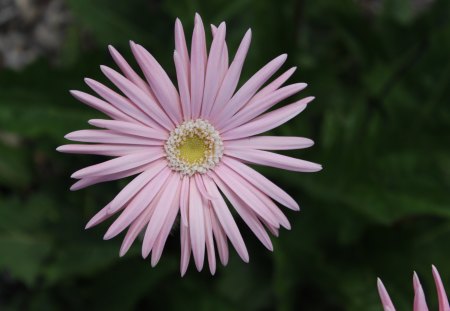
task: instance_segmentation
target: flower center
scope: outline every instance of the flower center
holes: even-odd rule
[[[205,173],[219,163],[223,153],[223,143],[219,134],[209,122],[201,119],[197,119],[184,122],[172,131],[168,139],[165,144],[165,149],[169,167],[173,170],[185,175],[191,176],[196,173]]]

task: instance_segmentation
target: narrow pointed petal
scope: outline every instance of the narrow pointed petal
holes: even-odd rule
[[[245,106],[223,127],[223,132],[241,125],[251,120],[265,112],[271,108],[276,104],[289,97],[297,93],[302,90],[306,87],[306,83],[298,83],[296,84],[288,85],[264,97],[257,101],[250,103]]]
[[[226,73],[217,96],[215,100],[214,104],[211,110],[210,116],[216,116],[231,99],[239,81],[240,76],[247,53],[250,45],[251,39],[252,34],[250,29],[249,29],[242,40],[233,60],[227,72]]]
[[[175,87],[166,72],[151,54],[146,49],[139,45],[136,44],[131,46],[135,51],[135,55],[137,56],[137,60],[158,101],[161,105],[161,106],[170,118],[175,124],[179,124],[182,119],[181,107],[178,93]]]
[[[160,192],[164,191],[164,187],[169,183],[168,178],[170,174],[170,170],[165,169],[155,178],[150,181],[131,201],[126,207],[120,216],[114,222],[109,228],[105,235],[104,239],[110,239],[117,235],[121,232],[127,227],[134,222],[137,217],[155,200]],[[110,208],[107,213],[114,213],[117,211]],[[122,207],[117,208],[121,209]]]
[[[150,125],[156,129],[161,129],[161,127],[127,98],[115,92],[109,88],[102,84],[92,79],[86,78],[85,82],[89,87],[106,101],[122,112],[126,114],[135,120],[143,124]]]
[[[146,165],[137,166],[133,168],[121,171],[121,172],[111,174],[107,174],[98,176],[86,177],[81,179],[72,185],[70,189],[72,191],[74,191],[82,189],[92,185],[109,181],[116,180],[124,178],[138,174],[146,170],[151,164],[144,164]]]
[[[128,79],[137,85],[151,97],[154,102],[155,98],[153,93],[149,85],[135,72],[122,56],[112,45],[109,45],[108,48],[113,59],[127,79]]]
[[[165,133],[146,126],[124,121],[110,120],[97,119],[89,120],[89,124],[97,127],[111,130],[115,132],[131,135],[159,140],[168,140],[168,132]]]
[[[189,264],[190,258],[191,249],[189,232],[189,228],[186,226],[181,226],[180,229],[180,237],[181,251],[180,270],[181,276],[184,276],[187,270]]]
[[[221,53],[220,58],[221,58],[220,63],[217,69],[217,74],[219,78],[219,91],[222,84],[222,83],[229,68],[229,59],[228,48],[225,40]],[[213,37],[215,36],[217,32],[217,28],[213,25],[211,25],[211,29],[212,31]],[[214,101],[211,105],[209,113],[205,116],[209,118],[211,114],[211,111],[214,105]]]
[[[183,116],[185,121],[191,118],[190,85],[188,73],[187,73],[183,62],[177,51],[175,51],[173,56],[176,69],[177,78],[179,91],[180,91],[180,98]]]
[[[124,113],[111,105],[111,104],[91,95],[80,91],[74,90],[70,91],[71,95],[81,102],[99,111],[112,118],[112,119],[128,121],[133,121],[133,118]]]
[[[414,302],[414,306],[413,310],[416,311],[428,311],[428,308],[426,302],[424,293],[418,277],[416,273],[414,271],[413,279],[414,293],[415,291]]]
[[[191,93],[191,100],[192,118],[198,118],[200,115],[204,89],[206,65],[207,63],[207,56],[205,34],[203,23],[200,16],[196,13],[195,20],[194,30],[193,32],[191,48],[191,66],[190,71]]]
[[[216,186],[215,182],[205,177],[205,185],[209,193],[214,196],[217,196],[218,199],[211,202],[215,213],[224,231],[230,240],[239,255],[244,262],[249,262],[249,255],[246,247],[239,230],[235,222],[229,209],[219,191]]]
[[[270,62],[251,77],[236,93],[227,104],[223,107],[221,116],[220,120],[216,120],[218,125],[219,130],[225,125],[227,120],[243,107],[266,81],[280,68],[285,61],[288,55],[284,54],[276,58]]]
[[[109,79],[134,103],[143,111],[161,126],[169,130],[171,130],[174,125],[163,110],[143,91],[138,87],[130,81],[112,69],[105,66],[101,66],[102,71],[108,79]]]
[[[180,216],[182,225],[186,226],[187,228],[189,221],[188,214],[189,200],[190,182],[190,178],[186,176],[184,176],[182,180],[181,188],[180,201]]]
[[[201,196],[198,190],[195,182],[190,182],[189,209],[189,227],[190,231],[191,245],[193,253],[195,263],[198,271],[201,271],[203,267],[205,250],[205,229],[204,210],[205,206]]]
[[[217,198],[211,196],[207,191],[204,185],[203,178],[198,174],[197,174],[193,176],[195,182],[197,186],[197,188],[201,195],[204,200],[206,201],[210,200],[211,201],[217,199]]]
[[[216,168],[214,176],[214,180],[219,187],[223,183],[233,190],[233,192],[249,206],[260,217],[272,225],[278,228],[279,224],[275,216],[263,202],[251,191],[237,174],[226,166],[221,166]]]
[[[228,49],[226,41],[224,43],[223,49],[221,53],[221,61],[220,65],[218,69],[218,73],[221,78],[222,82],[228,69],[229,62],[229,58]],[[215,36],[217,32],[217,27],[216,27],[213,25],[211,25],[211,29],[213,36]]]
[[[388,293],[385,288],[381,280],[378,277],[377,281],[377,285],[380,298],[381,299],[384,310],[385,311],[395,311],[395,308],[390,298]]]
[[[279,237],[279,228],[277,228],[269,224],[262,219],[260,219],[260,220],[264,225],[275,237]]]
[[[131,246],[137,237],[143,230],[146,225],[148,225],[149,221],[153,214],[156,206],[159,202],[163,191],[159,191],[157,197],[151,202],[131,225],[128,230],[125,236],[120,249],[120,257],[124,256]]]
[[[300,137],[274,136],[257,136],[235,140],[230,140],[225,142],[225,148],[238,149],[248,149],[271,150],[287,150],[302,149],[307,148],[313,146],[314,143],[311,139]]]
[[[264,176],[255,170],[249,167],[241,162],[229,157],[224,157],[223,162],[232,169],[261,191],[276,201],[285,206],[293,210],[298,211],[299,207],[295,200],[279,187]]]
[[[172,204],[169,205],[169,210],[160,232],[156,240],[152,251],[151,262],[152,267],[156,266],[160,259],[166,242],[170,232],[174,224],[177,215],[179,211],[179,205],[181,185],[181,181],[177,177],[176,182],[176,193],[172,201]]]
[[[219,69],[222,61],[221,56],[225,42],[226,28],[225,23],[222,23],[219,27],[216,35],[213,40],[210,51],[207,63],[205,79],[205,84],[202,104],[201,111],[201,118],[208,116],[211,110],[219,88],[222,82],[221,77],[218,71],[218,67]]]
[[[210,214],[211,216],[212,228],[219,255],[220,260],[222,264],[222,265],[226,266],[228,262],[229,255],[227,239],[224,231],[218,219],[214,210],[212,210]]]
[[[65,135],[65,138],[72,141],[84,142],[93,143],[116,144],[130,145],[153,146],[162,146],[165,142],[162,140],[155,140],[132,136],[123,134],[115,133],[114,131],[106,130],[79,130]]]
[[[256,93],[249,102],[249,105],[257,101],[266,96],[267,96],[281,87],[292,75],[295,71],[296,71],[297,67],[292,67],[266,86]]]
[[[135,178],[123,188],[113,200],[109,204],[110,208],[109,213],[114,213],[122,207],[133,197],[139,192],[152,180],[167,166],[166,161],[161,159],[154,162],[141,174]],[[159,176],[160,179],[165,179],[161,176]]]
[[[175,49],[178,53],[179,54],[183,69],[184,69],[184,77],[188,83],[188,87],[189,86],[190,68],[190,63],[188,51],[184,32],[183,27],[181,22],[177,17],[175,24]]]
[[[266,248],[273,252],[273,246],[269,236],[261,223],[258,219],[257,215],[237,196],[234,193],[229,187],[224,184],[219,185],[221,190],[230,202],[240,216],[251,230]]]
[[[221,172],[220,176],[227,186],[258,215],[268,223],[276,227],[280,224],[290,231],[291,227],[287,218],[268,196],[255,187],[244,178],[226,166],[221,167]]]
[[[266,132],[279,126],[280,125],[285,123],[303,111],[306,107],[308,103],[312,101],[315,97],[308,97],[294,103],[275,110],[269,112],[260,116],[252,121],[238,127],[232,129],[222,134],[222,138],[225,140],[229,140],[243,138],[252,136],[260,134]]]
[[[257,196],[260,201],[264,204],[275,217],[276,218],[278,223],[286,229],[290,231],[291,227],[289,220],[287,218],[274,202],[265,194],[244,179],[240,181],[244,182],[245,186]]]
[[[208,261],[211,274],[214,275],[216,270],[216,261],[214,243],[213,237],[211,213],[212,213],[212,208],[209,203],[204,209],[205,228],[206,246]]]
[[[70,144],[59,146],[56,150],[60,152],[68,153],[73,154],[88,154],[95,155],[112,156],[114,157],[127,155],[129,154],[142,152],[151,151],[151,147],[141,146],[135,146],[114,144]]]
[[[154,246],[155,241],[163,226],[169,212],[168,206],[172,205],[172,203],[178,190],[179,182],[180,182],[179,177],[176,173],[171,172],[168,180],[167,181],[167,185],[163,186],[161,197],[155,208],[152,216],[145,232],[142,248],[142,255],[145,259],[147,257]]]
[[[439,311],[450,311],[450,308],[447,296],[445,290],[445,289],[440,276],[435,266],[433,264],[432,269],[433,277],[434,279],[438,295],[439,307]]]
[[[91,218],[87,224],[86,223],[85,229],[89,229],[101,223],[114,215],[112,214],[108,214],[107,211],[109,208],[109,206],[107,205],[98,212]]]
[[[232,157],[238,158],[247,162],[261,165],[274,167],[292,171],[305,172],[316,172],[321,170],[322,166],[315,163],[294,158],[270,152],[266,151],[258,150],[243,150],[226,150],[225,153]]]
[[[106,175],[117,173],[138,167],[156,160],[164,156],[163,152],[154,152],[150,153],[146,152],[142,153],[128,155],[117,158],[103,162],[102,163],[90,166],[73,173],[71,177],[79,179],[87,177],[90,177]]]

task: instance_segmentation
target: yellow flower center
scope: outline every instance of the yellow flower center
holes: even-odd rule
[[[190,137],[186,137],[185,141],[181,143],[179,147],[178,147],[180,159],[190,164],[197,164],[203,162],[206,156],[211,153],[211,149],[205,141],[202,137],[201,139],[197,134]]]
[[[166,157],[168,161],[168,166],[173,170],[185,175],[191,176],[197,173],[204,174],[218,164],[223,154],[223,144],[220,135],[208,121],[200,119],[185,121],[173,130],[171,132],[168,139],[165,144]]]

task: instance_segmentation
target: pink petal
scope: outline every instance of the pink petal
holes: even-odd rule
[[[228,262],[229,253],[228,250],[227,238],[219,221],[217,218],[216,214],[213,209],[210,214],[211,216],[212,228],[219,255],[220,260],[222,264],[222,265],[226,266]]]
[[[141,46],[136,44],[132,44],[131,47],[136,55],[136,59],[152,89],[157,99],[161,106],[170,118],[175,124],[181,123],[182,117],[180,102],[178,92],[167,74],[161,66],[151,54],[146,49]]]
[[[170,232],[173,226],[177,215],[179,211],[180,189],[180,179],[177,179],[178,183],[176,193],[173,200],[172,204],[168,208],[170,209],[165,220],[160,232],[155,242],[152,252],[151,263],[152,267],[156,266],[160,259],[167,239]]]
[[[168,206],[172,205],[173,201],[178,190],[179,185],[180,181],[179,177],[177,173],[171,172],[171,175],[168,180],[166,185],[163,187],[161,197],[155,208],[148,225],[145,233],[142,248],[142,254],[143,258],[146,258],[152,249],[154,245],[155,241],[163,226],[164,222],[167,217],[169,210]]]
[[[293,118],[305,109],[308,103],[314,99],[314,97],[308,97],[294,103],[272,111],[262,115],[250,122],[240,126],[232,129],[222,134],[222,138],[225,140],[237,139],[257,135],[275,128]]]
[[[154,162],[150,164],[144,172],[135,178],[124,187],[109,204],[110,209],[108,213],[114,213],[122,207],[134,196],[143,189],[145,185],[146,185],[158,175],[159,180],[158,180],[156,185],[157,185],[165,181],[159,181],[167,179],[168,174],[161,176],[160,172],[165,168],[167,164],[166,161],[161,159]],[[158,186],[153,185],[154,187]]]
[[[59,146],[56,150],[60,152],[75,154],[87,154],[109,156],[123,156],[129,154],[150,151],[152,147],[140,146],[121,145],[105,144],[70,144]]]
[[[413,310],[416,311],[428,311],[428,308],[426,302],[424,293],[418,277],[416,273],[414,271],[413,279],[414,293],[415,291],[414,302],[414,306]]]
[[[115,92],[104,85],[92,79],[86,78],[85,83],[100,96],[112,105],[122,112],[126,114],[135,120],[141,123],[146,125],[150,125],[155,128],[160,129],[162,128],[141,110],[133,103],[127,98]]]
[[[221,23],[218,29],[217,33],[212,42],[210,51],[207,63],[202,107],[201,108],[201,118],[208,116],[211,110],[219,88],[222,82],[222,78],[217,71],[220,66],[222,61],[221,56],[223,50],[224,42],[225,44],[226,27],[225,23]]]
[[[225,40],[224,44],[223,49],[221,53],[221,63],[217,71],[222,81],[228,69],[228,61],[229,63],[228,54],[228,48]],[[212,25],[211,26],[211,30],[214,38],[215,34],[216,36],[217,30],[218,30],[216,26]]]
[[[138,217],[131,225],[128,230],[122,243],[120,250],[120,256],[122,257],[127,252],[138,235],[142,232],[144,228],[148,223],[154,212],[156,205],[159,204],[161,196],[163,191],[159,191],[158,195],[142,213]]]
[[[115,132],[142,137],[149,138],[157,140],[167,140],[169,135],[166,131],[166,133],[159,131],[147,126],[137,124],[124,121],[95,119],[91,119],[93,120],[89,120],[89,124],[97,127],[111,130]]]
[[[78,100],[83,103],[99,111],[112,118],[117,120],[134,121],[134,119],[129,116],[111,105],[111,104],[89,94],[80,91],[72,90],[70,92],[72,96],[73,96]]]
[[[181,254],[180,270],[181,276],[184,276],[187,270],[188,265],[189,265],[191,249],[189,233],[189,228],[186,226],[181,226],[180,229]]]
[[[297,93],[306,87],[306,83],[298,83],[296,84],[290,85],[277,90],[270,94],[252,103],[246,105],[235,115],[232,118],[223,128],[222,131],[226,131],[241,125],[253,119],[271,108],[276,104],[289,97]]]
[[[125,178],[133,175],[138,174],[144,171],[148,168],[149,164],[138,166],[130,169],[124,170],[120,172],[111,174],[107,174],[99,176],[87,177],[81,179],[75,183],[70,187],[70,190],[73,191],[79,190],[95,184]]]
[[[434,279],[438,295],[439,307],[439,311],[450,311],[450,308],[447,296],[445,290],[445,289],[440,276],[435,266],[433,264],[432,269],[433,277]]]
[[[177,78],[179,91],[180,91],[180,96],[183,115],[185,120],[189,120],[191,116],[190,99],[190,84],[188,74],[185,70],[185,65],[181,59],[177,51],[174,51],[174,61],[176,69]]]
[[[244,106],[264,83],[280,68],[285,61],[288,55],[283,54],[270,62],[251,77],[236,93],[231,99],[223,108],[220,116],[220,120],[214,120],[217,121],[217,126],[220,130],[226,124],[226,120],[232,116]]]
[[[222,161],[228,166],[243,177],[250,183],[262,192],[269,196],[276,201],[285,206],[293,210],[299,210],[299,206],[292,197],[287,194],[287,193],[264,176],[258,172],[244,164],[232,158],[227,157],[223,157]]]
[[[137,191],[137,195],[131,200],[122,213],[110,226],[104,236],[104,240],[108,240],[118,235],[130,225],[151,203],[160,191],[170,174],[170,169],[166,169],[159,173],[157,177],[148,182],[143,188]],[[123,205],[117,205],[113,208],[109,207],[108,213],[114,213],[118,210],[122,209]]]
[[[68,134],[64,136],[67,139],[73,141],[95,143],[113,144],[136,145],[141,145],[146,147],[151,146],[161,146],[161,151],[164,141],[160,140],[155,140],[132,136],[123,134],[119,134],[109,130],[80,130]]]
[[[216,270],[216,261],[214,243],[213,237],[211,213],[213,213],[212,208],[209,204],[204,207],[204,209],[205,229],[206,245],[207,255],[211,274],[214,275]]]
[[[180,202],[180,214],[182,226],[183,225],[187,227],[188,225],[188,210],[189,204],[190,178],[186,176],[182,179],[181,189]]]
[[[70,176],[73,178],[82,179],[80,178],[108,175],[118,173],[144,165],[156,160],[164,156],[163,152],[147,152],[143,153],[131,154],[103,162],[99,164],[93,165],[77,171]]]
[[[134,84],[130,81],[112,69],[105,66],[101,66],[102,72],[134,103],[143,111],[161,126],[169,130],[171,130],[173,126],[172,122],[165,113],[147,94]]]
[[[109,208],[109,206],[107,205],[92,217],[87,224],[86,223],[85,229],[89,229],[97,225],[114,215],[112,214],[108,214],[107,212]]]
[[[381,299],[384,310],[385,311],[395,311],[395,308],[381,280],[378,277],[377,282],[377,283],[379,295]]]
[[[220,57],[221,59],[220,64],[216,70],[219,77],[220,85],[221,85],[228,70],[229,61],[228,48],[225,40],[221,53]],[[213,36],[214,37],[217,32],[217,28],[213,25],[211,25],[211,28]],[[209,117],[210,113],[208,113],[206,117]],[[211,109],[214,104],[214,102],[211,106]]]
[[[290,230],[291,228],[290,222],[287,218],[274,202],[265,194],[249,183],[245,180],[242,180],[246,183],[245,184],[260,200],[270,211],[276,218],[280,225],[284,227],[285,229]]]
[[[197,119],[200,115],[201,107],[202,103],[204,87],[206,63],[207,63],[207,55],[206,48],[205,35],[203,23],[200,16],[196,13],[195,20],[194,30],[193,32],[191,48],[191,66],[190,70],[191,92],[191,108],[192,118]]]
[[[248,105],[249,105],[270,94],[276,90],[288,80],[296,70],[297,69],[296,67],[292,67],[273,81],[256,93],[249,102]]]
[[[217,185],[222,188],[221,185],[223,183],[232,189],[234,193],[250,207],[260,217],[272,225],[278,228],[279,224],[275,216],[263,202],[251,191],[245,186],[248,186],[248,182],[247,185],[240,176],[226,166],[218,166],[215,170],[213,177]]]
[[[252,137],[235,140],[229,140],[224,143],[225,148],[236,149],[249,149],[272,150],[286,150],[301,149],[311,147],[314,143],[313,141],[307,138],[299,137],[275,136],[255,136],[257,137]]]
[[[203,178],[198,174],[197,174],[193,176],[195,182],[198,190],[205,201],[210,200],[214,200],[218,198],[216,198],[211,196],[207,191],[204,185]]]
[[[204,210],[205,206],[201,196],[198,190],[195,182],[190,182],[189,205],[189,225],[191,241],[191,245],[193,253],[195,263],[198,271],[201,271],[203,266],[204,261],[205,245],[205,229]]]
[[[225,165],[224,170],[226,167],[226,172],[236,185],[238,185],[248,190],[254,197],[258,203],[254,205],[250,205],[247,202],[248,196],[245,196],[245,191],[237,190],[238,187],[231,188],[232,183],[228,183],[228,185],[247,205],[251,207],[254,212],[269,223],[277,227],[279,223],[280,224],[287,229],[290,230],[291,228],[290,224],[287,218],[270,198],[265,194],[259,190],[250,183],[245,179],[227,167]],[[222,171],[221,176],[226,176]]]
[[[215,213],[222,226],[223,229],[241,258],[245,262],[249,262],[249,255],[246,247],[239,230],[226,204],[217,188],[215,184],[212,180],[208,178],[204,178],[205,185],[207,189],[210,194],[217,197],[218,199],[211,202]]]
[[[239,81],[240,76],[245,59],[250,45],[251,39],[251,30],[249,29],[242,40],[233,60],[224,78],[219,91],[216,98],[213,106],[211,110],[210,116],[216,116],[230,100],[234,92]]]
[[[222,185],[221,190],[236,210],[240,216],[248,226],[265,247],[272,251],[273,249],[272,243],[269,236],[261,223],[258,219],[257,215],[252,211],[250,207],[246,204],[237,196],[230,190],[228,186],[225,186],[225,184],[220,184]]]
[[[151,97],[153,101],[155,101],[155,97],[151,89],[147,83],[135,72],[122,56],[112,45],[109,45],[108,48],[113,59],[127,79],[128,79],[139,87],[144,91]]]
[[[180,57],[180,58],[184,72],[184,77],[187,82],[188,87],[190,82],[189,79],[190,67],[190,63],[188,51],[184,32],[183,27],[181,22],[177,17],[175,24],[175,49]]]
[[[269,224],[262,219],[260,219],[260,220],[271,233],[276,237],[280,236],[279,235],[279,228],[273,226]]]
[[[305,172],[316,172],[321,170],[322,166],[315,163],[294,158],[270,152],[266,151],[258,150],[248,150],[244,149],[238,150],[230,149],[226,149],[224,153],[232,157],[238,158],[247,162],[253,163],[261,165],[274,167],[292,171]]]

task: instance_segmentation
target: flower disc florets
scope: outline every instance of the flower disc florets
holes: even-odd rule
[[[223,143],[219,134],[209,122],[201,119],[197,119],[184,122],[173,130],[165,144],[165,149],[169,167],[173,170],[185,175],[191,176],[196,173],[205,173],[219,163],[223,153]]]

